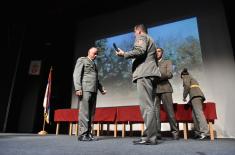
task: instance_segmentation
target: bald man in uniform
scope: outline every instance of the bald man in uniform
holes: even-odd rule
[[[98,71],[96,65],[94,61],[96,58],[98,53],[98,49],[94,47],[93,47],[89,49],[87,57],[82,57],[78,58],[75,66],[73,74],[73,78],[75,90],[79,100],[80,100],[79,111],[79,133],[78,140],[81,141],[93,141],[98,140],[92,135],[91,130],[91,124],[95,113],[97,96],[98,89],[103,95],[106,94],[106,90],[104,88],[100,83],[98,79]]]

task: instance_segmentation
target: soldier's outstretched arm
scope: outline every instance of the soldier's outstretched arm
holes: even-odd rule
[[[186,99],[187,95],[188,96],[190,89],[190,79],[186,78],[183,78],[183,85],[184,89],[183,94],[183,99]]]
[[[124,53],[124,58],[128,59],[132,58],[136,58],[142,56],[146,54],[147,46],[147,37],[145,36],[137,36],[134,44],[133,50]]]

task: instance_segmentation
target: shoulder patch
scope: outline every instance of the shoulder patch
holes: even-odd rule
[[[144,43],[144,41],[142,40],[137,40],[136,45],[138,46],[142,46]]]
[[[81,57],[76,60],[82,62],[87,59],[86,58],[86,57]]]

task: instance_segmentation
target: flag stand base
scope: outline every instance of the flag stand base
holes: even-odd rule
[[[37,133],[40,135],[47,135],[47,132],[45,130],[43,130]]]

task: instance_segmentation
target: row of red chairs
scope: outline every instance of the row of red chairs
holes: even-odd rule
[[[117,134],[117,124],[122,124],[124,125],[123,130],[125,129],[125,124],[132,124],[139,123],[144,124],[143,119],[141,115],[140,108],[140,107],[136,105],[137,106],[130,106],[108,107],[102,107],[96,108],[96,110],[95,115],[93,123],[96,124],[115,124],[114,133],[115,138]],[[177,122],[179,123],[183,123],[184,131],[184,138],[187,139],[187,129],[188,123],[192,123],[193,122],[192,117],[192,110],[190,106],[183,104],[179,104],[175,103],[174,106],[175,117]],[[78,116],[79,110],[77,109],[56,109],[54,115],[54,120],[57,124],[56,134],[58,134],[59,130],[59,123],[62,122],[69,122],[70,124],[79,122],[78,121]],[[217,119],[216,108],[215,103],[211,102],[207,102],[203,104],[203,109],[204,113],[209,125],[211,138],[213,141],[214,137],[214,132],[212,126],[213,123],[214,125],[214,120]],[[168,122],[167,114],[162,105],[161,104],[160,109],[160,116],[161,122]],[[121,132],[124,138],[125,131]],[[70,135],[71,133],[71,125],[70,127]],[[141,130],[143,133],[143,128]],[[99,133],[99,128],[97,133]]]

